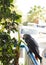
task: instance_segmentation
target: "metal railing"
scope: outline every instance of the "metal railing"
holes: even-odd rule
[[[25,53],[25,59],[26,65],[39,65],[37,60],[35,58],[33,54],[34,53],[28,53],[29,51],[28,47],[26,45],[22,45],[19,47],[24,48],[25,48],[26,52]]]

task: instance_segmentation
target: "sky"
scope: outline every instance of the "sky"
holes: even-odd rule
[[[18,9],[22,11],[24,13],[22,14],[27,14],[27,13],[30,9],[32,6],[37,5],[37,6],[40,5],[42,7],[46,7],[46,0],[16,0],[17,2]]]

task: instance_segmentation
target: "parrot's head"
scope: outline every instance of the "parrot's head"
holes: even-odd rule
[[[26,40],[32,37],[28,34],[24,34],[23,37],[24,40]]]

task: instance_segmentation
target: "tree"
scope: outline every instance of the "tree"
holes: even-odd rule
[[[19,53],[20,48],[19,50],[20,47],[20,43],[21,44],[19,32],[18,27],[20,21],[17,20],[20,20],[21,16],[22,15],[17,14],[16,11],[12,10],[14,8],[13,1],[14,0],[0,0],[0,60],[3,64],[4,65],[11,65],[10,62],[13,58],[14,60],[13,64],[16,65],[18,65]],[[13,33],[17,31],[18,33],[18,42],[15,38],[11,38],[10,34],[11,30]],[[13,48],[16,44],[16,49],[14,51]]]
[[[30,22],[34,22],[35,20],[39,18],[42,19],[44,18],[43,13],[44,8],[43,8],[39,6],[34,5],[36,6],[32,7],[31,8],[27,16],[27,20]]]

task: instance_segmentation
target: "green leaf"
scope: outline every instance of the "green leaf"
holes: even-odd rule
[[[14,0],[10,0],[10,3],[14,2],[12,1]]]

